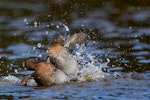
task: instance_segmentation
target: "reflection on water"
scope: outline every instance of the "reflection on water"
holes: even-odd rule
[[[149,0],[137,1],[127,1],[121,0],[122,3],[112,0],[105,2],[102,0],[87,0],[86,2],[82,1],[70,0],[55,0],[34,1],[30,0],[22,1],[15,0],[11,1],[6,0],[2,0],[0,3],[0,73],[1,77],[0,88],[0,100],[5,98],[9,99],[28,98],[32,97],[39,98],[52,98],[56,99],[63,98],[65,99],[75,97],[102,99],[120,99],[124,98],[133,99],[148,99],[150,94],[148,88],[149,84],[150,57],[149,59],[150,54],[149,50],[150,46],[150,27],[150,13]],[[89,35],[88,41],[86,41],[84,49],[78,48],[77,46],[73,48],[74,53],[75,57],[79,60],[81,64],[85,64],[92,67],[83,71],[87,72],[93,70],[92,76],[95,77],[98,75],[93,73],[98,69],[91,69],[96,66],[104,67],[104,71],[110,74],[105,79],[95,82],[90,82],[60,85],[48,88],[29,87],[19,86],[8,82],[2,81],[2,78],[8,78],[7,75],[13,76],[19,79],[24,75],[28,73],[23,63],[24,59],[31,56],[35,56],[42,57],[45,55],[50,39],[56,34],[61,34],[66,37],[69,35],[80,31],[85,32]],[[139,73],[134,74],[134,72],[143,72]],[[41,92],[43,94],[41,97]]]

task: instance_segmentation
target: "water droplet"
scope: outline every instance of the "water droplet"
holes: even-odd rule
[[[42,44],[40,43],[38,43],[37,46],[39,48],[41,48]]]
[[[106,59],[108,63],[110,63],[110,59],[108,58]]]
[[[30,23],[26,22],[24,23],[27,25]]]
[[[52,16],[50,15],[49,13],[48,17]]]
[[[67,32],[68,30],[69,32],[69,27],[68,26],[64,24],[65,25],[63,25]]]
[[[49,25],[46,25],[46,27],[49,27]]]
[[[56,28],[59,29],[59,26],[57,24]]]
[[[13,71],[16,73],[18,73],[18,70],[16,69]]]
[[[34,27],[37,27],[38,23],[36,22],[34,22]]]
[[[42,54],[38,54],[39,57],[42,57]]]
[[[51,23],[52,26],[55,24]]]
[[[137,38],[139,36],[136,35],[133,37]]]
[[[33,49],[34,50],[37,48],[34,46]]]
[[[46,34],[48,34],[48,31],[46,31]]]
[[[132,29],[131,25],[129,28],[130,29]]]
[[[27,22],[27,19],[25,17],[24,22]]]

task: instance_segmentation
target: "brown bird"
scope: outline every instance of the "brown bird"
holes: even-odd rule
[[[78,68],[78,64],[77,62],[71,53],[70,53],[68,48],[76,44],[80,44],[81,43],[86,39],[87,35],[84,33],[78,33],[73,35],[65,41],[64,42],[61,36],[53,37],[55,38],[51,41],[50,46],[48,51],[48,55],[45,57],[45,61],[40,61],[40,59],[36,57],[31,57],[27,59],[25,63],[28,70],[34,70],[35,72],[34,74],[28,75],[23,78],[21,83],[22,85],[26,85],[28,80],[30,77],[34,77],[35,80],[39,85],[44,86],[49,86],[55,84],[60,84],[68,81],[68,75],[72,75],[75,74],[75,73]]]
[[[28,70],[34,70],[35,72],[33,74],[25,76],[22,81],[21,83],[22,85],[26,85],[27,82],[30,77],[34,77],[34,79],[37,83],[38,85],[43,86],[51,86],[57,84],[62,84],[68,81],[68,77],[64,72],[59,69],[58,69],[53,65],[49,63],[43,62],[45,61],[40,61],[39,58],[35,57],[31,57],[27,59],[25,63]]]
[[[88,36],[84,33],[78,33],[71,36],[71,37],[64,41],[63,40],[61,37],[62,36],[58,36],[54,38],[50,45],[48,52],[48,54],[45,59],[46,59],[47,62],[50,62],[56,66],[54,67],[56,67],[64,72],[68,75],[73,75],[76,71],[78,68],[78,64],[77,62],[71,53],[70,53],[68,48],[75,45],[75,44],[79,44],[83,42],[86,38]]]

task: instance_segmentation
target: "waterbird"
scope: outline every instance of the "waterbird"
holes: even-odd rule
[[[53,64],[45,62],[46,61],[43,61],[36,57],[30,57],[26,59],[25,64],[27,69],[30,70],[34,70],[35,72],[26,76],[23,78],[21,83],[22,85],[26,85],[28,80],[30,77],[34,77],[35,82],[40,86],[51,86],[57,84],[62,84],[68,81],[68,76],[62,71],[54,66]]]
[[[70,47],[76,45],[74,44],[79,44],[83,42],[86,38],[88,36],[84,33],[78,33],[71,36],[71,37],[64,41],[61,36],[55,36],[52,40],[49,47],[48,53],[42,62],[41,60],[40,62],[40,58],[35,57],[31,57],[26,60],[25,63],[27,69],[30,70],[34,70],[35,72],[35,73],[27,75],[22,79],[21,83],[22,85],[26,85],[28,80],[30,77],[34,77],[35,81],[40,85],[45,86],[49,86],[53,84],[58,84],[66,82],[68,78],[66,78],[70,75],[74,75],[78,68],[78,64],[77,62],[73,56],[70,52],[69,49]]]
[[[61,36],[57,36],[53,38],[55,39],[52,39],[52,40],[49,47],[48,53],[45,59],[46,59],[47,62],[50,62],[55,65],[55,67],[59,68],[61,70],[67,74],[68,75],[72,75],[76,72],[78,68],[78,64],[76,60],[71,53],[70,54],[69,48],[75,45],[76,44],[80,44],[87,38],[87,34],[83,33],[77,33],[73,35],[66,40],[64,42]]]

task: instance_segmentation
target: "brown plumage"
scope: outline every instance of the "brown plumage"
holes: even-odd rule
[[[26,85],[27,82],[30,77],[34,77],[35,81],[41,86],[50,86],[54,84],[60,84],[64,83],[68,81],[68,76],[66,75],[71,75],[75,74],[76,70],[78,69],[78,65],[77,61],[76,61],[71,53],[70,53],[68,48],[75,45],[75,44],[79,44],[83,42],[86,38],[88,36],[84,33],[78,33],[73,35],[65,41],[64,42],[61,36],[57,36],[51,41],[50,46],[48,51],[48,55],[45,57],[45,61],[40,61],[40,59],[36,57],[31,57],[27,59],[26,58],[25,64],[27,69],[29,70],[33,70],[35,71],[33,74],[25,76],[22,81],[21,83],[22,85]]]
[[[49,62],[50,62],[55,65],[55,67],[59,68],[61,70],[67,74],[68,75],[73,75],[76,71],[78,69],[78,65],[77,61],[76,61],[71,53],[70,53],[68,48],[76,44],[80,44],[81,43],[86,39],[87,35],[84,33],[80,33],[76,34],[72,35],[72,36],[62,43],[62,39],[61,40],[60,36],[56,37],[55,38],[51,43],[49,48],[47,58],[46,56],[46,61]],[[55,41],[57,40],[61,41],[61,42]]]
[[[23,85],[25,85],[30,77],[34,77],[34,78],[38,85],[43,86],[50,86],[56,84],[61,84],[67,82],[68,78],[66,74],[62,71],[53,66],[52,64],[41,61],[38,62],[36,57],[30,57],[32,58],[28,58],[26,61],[27,69],[36,71],[31,75],[28,75],[24,77],[21,83]]]

